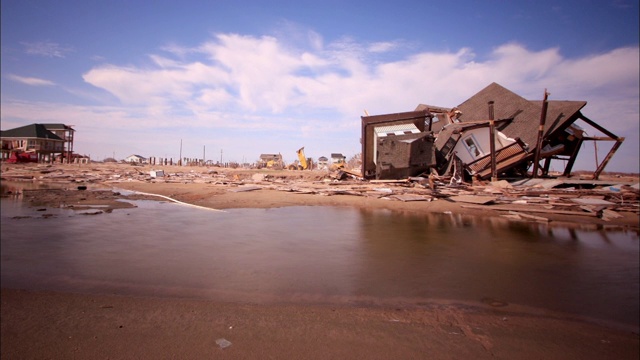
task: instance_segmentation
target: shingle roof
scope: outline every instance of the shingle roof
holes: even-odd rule
[[[0,137],[5,138],[38,138],[56,140],[64,140],[59,137],[48,130],[46,128],[43,124],[32,124],[0,132]]]
[[[488,119],[488,101],[494,101],[494,119],[501,119],[513,117],[513,121],[501,131],[510,138],[519,138],[529,145],[530,151],[536,147],[538,130],[542,108],[542,101],[529,101],[494,82],[458,106],[461,112],[460,121],[472,121]],[[556,101],[550,100],[548,106],[545,127],[545,136],[554,131],[565,127],[577,119],[580,109],[586,105],[586,101]]]
[[[45,123],[41,124],[44,125],[46,129],[51,130],[67,130],[76,131],[72,127],[61,123]]]

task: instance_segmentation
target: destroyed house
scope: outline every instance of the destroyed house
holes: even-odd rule
[[[566,164],[563,175],[569,176],[583,142],[588,140],[599,141],[609,141],[613,144],[607,156],[597,167],[592,177],[597,179],[612,156],[624,140],[588,118],[581,113],[582,108],[586,105],[586,101],[579,101],[541,100],[533,101],[527,100],[496,83],[492,83],[457,107],[460,112],[459,121],[462,123],[488,119],[489,113],[488,102],[493,102],[493,116],[497,119],[513,119],[500,130],[503,134],[526,145],[527,156],[520,156],[519,161],[513,161],[513,157],[504,164],[503,171],[512,168],[526,169],[532,162],[536,172],[535,176],[547,176],[552,160],[564,160]],[[606,136],[588,136],[584,130],[575,122],[581,120]],[[486,171],[481,178],[488,178]],[[546,101],[546,112],[543,106]]]
[[[571,101],[547,100],[547,92],[542,100],[528,100],[493,82],[457,107],[449,108],[420,105],[412,112],[362,117],[362,131],[363,177],[397,179],[418,174],[428,168],[436,169],[440,175],[450,175],[464,168],[466,174],[474,178],[485,179],[508,175],[522,176],[548,176],[552,160],[561,160],[565,164],[563,176],[569,176],[584,141],[608,141],[613,144],[609,152],[593,173],[593,178],[597,179],[613,155],[624,140],[583,115],[581,111],[586,101]],[[580,119],[604,136],[589,136],[577,123]],[[433,153],[427,149],[428,138],[435,138]],[[426,144],[413,143],[419,139],[424,139]],[[434,153],[434,159],[425,155]]]

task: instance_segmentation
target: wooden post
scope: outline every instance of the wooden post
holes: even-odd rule
[[[538,132],[537,144],[535,150],[534,165],[533,169],[532,178],[536,178],[539,166],[540,157],[541,149],[543,141],[544,129],[545,124],[548,105],[548,101],[547,101],[549,93],[548,93],[546,88],[544,92],[544,97],[543,101],[539,127]]]
[[[488,101],[489,109],[489,117],[490,145],[491,167],[491,181],[494,182],[498,180],[497,175],[496,157],[495,140],[495,132],[494,109],[494,101]]]

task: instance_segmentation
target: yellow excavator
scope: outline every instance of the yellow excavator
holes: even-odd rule
[[[296,164],[290,164],[287,169],[294,170],[304,170],[311,169],[312,162],[311,158],[306,158],[304,151],[304,147],[303,147],[298,150],[297,149],[298,163]]]
[[[345,161],[341,159],[341,160],[338,161],[333,163],[330,167],[330,171],[344,170],[342,169],[344,169],[346,165]]]
[[[278,170],[283,168],[283,164],[282,157],[279,153],[278,156],[273,158],[273,159],[267,161],[266,163],[266,167],[270,169],[273,169]]]

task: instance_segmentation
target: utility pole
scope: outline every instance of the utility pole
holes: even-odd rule
[[[203,145],[203,165],[205,165],[206,161],[206,155],[205,157],[206,151],[206,147],[207,146]]]
[[[221,153],[220,159],[220,163],[222,167],[223,159],[223,151],[221,148],[220,155]]]
[[[179,164],[177,165],[181,166],[182,164],[182,140],[181,138],[180,145],[180,151]]]

